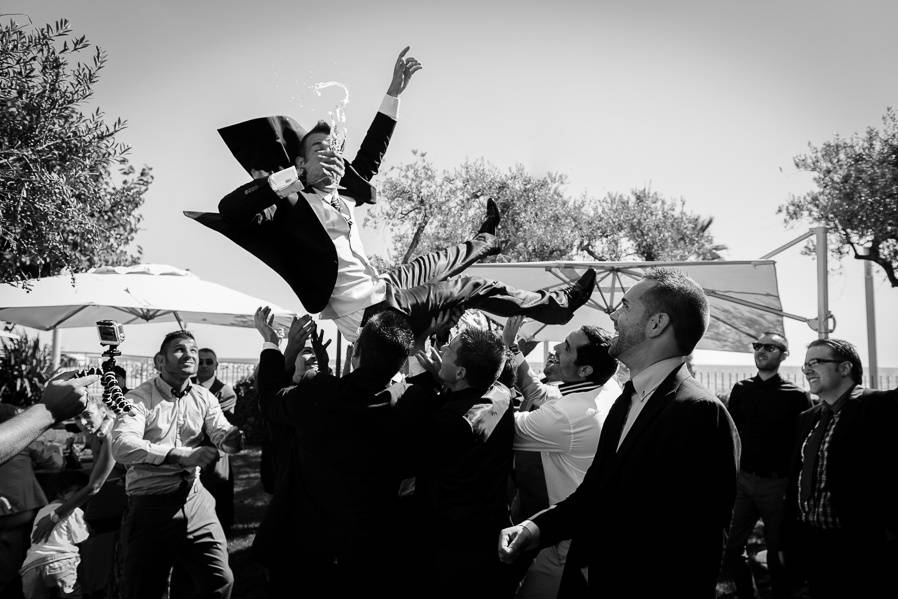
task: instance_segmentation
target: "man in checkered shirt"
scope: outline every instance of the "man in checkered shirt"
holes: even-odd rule
[[[807,577],[811,598],[898,597],[898,498],[898,392],[866,390],[862,385],[862,365],[856,349],[850,342],[836,339],[820,339],[809,344],[803,368],[811,392],[819,397],[819,403],[801,415],[787,499],[788,515],[784,535],[786,567]]]

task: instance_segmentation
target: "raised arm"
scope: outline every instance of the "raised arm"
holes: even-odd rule
[[[370,180],[378,171],[384,155],[387,149],[396,122],[399,96],[405,91],[413,75],[423,67],[418,60],[412,57],[406,57],[410,47],[406,47],[399,54],[394,64],[390,84],[387,91],[387,96],[369,128],[357,154],[350,165],[364,180]]]
[[[105,482],[115,466],[115,462],[112,457],[111,446],[108,439],[103,439],[101,443],[90,474],[88,484],[73,494],[55,510],[56,517],[54,521],[50,514],[45,515],[35,526],[31,536],[32,543],[42,542],[47,539],[58,522],[64,520],[74,509],[79,507],[99,492]]]

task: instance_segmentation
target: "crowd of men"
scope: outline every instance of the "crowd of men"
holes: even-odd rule
[[[806,581],[812,597],[898,597],[894,568],[898,563],[896,416],[897,392],[864,389],[859,354],[848,341],[816,340],[807,347],[803,370],[816,401],[777,375],[789,345],[781,332],[760,332],[754,347],[758,375],[735,385],[727,407],[690,374],[689,358],[709,324],[709,304],[700,285],[676,269],[648,269],[611,314],[615,334],[588,325],[570,330],[540,380],[524,358],[530,342],[517,336],[524,318],[564,325],[594,292],[594,270],[556,292],[528,291],[462,273],[471,263],[501,251],[499,207],[488,200],[486,219],[469,241],[425,255],[390,272],[378,273],[365,254],[352,208],[375,200],[370,179],[377,171],[396,122],[400,95],[422,65],[404,50],[396,61],[386,96],[353,162],[343,159],[326,122],[306,131],[287,116],[264,117],[223,128],[219,134],[253,180],[224,197],[217,213],[189,214],[260,258],[286,280],[308,312],[333,320],[352,345],[351,368],[339,374],[329,368],[326,344],[310,316],[293,321],[284,349],[268,308],[259,308],[254,322],[264,341],[256,377],[259,407],[272,438],[266,460],[271,497],[252,552],[264,567],[270,597],[466,597],[490,599],[554,597],[714,597],[719,577],[732,579],[741,596],[755,596],[744,554],[746,542],[758,518],[764,519],[768,563],[776,597],[788,597]],[[127,392],[135,409],[117,417],[107,437],[111,459],[124,467],[127,499],[118,545],[120,597],[157,599],[164,596],[228,598],[234,589],[225,536],[233,521],[233,477],[226,457],[243,449],[244,434],[227,419],[236,401],[233,391],[214,377],[218,357],[183,329],[166,335],[153,361],[159,375]],[[52,424],[85,411],[85,388],[97,378],[72,379],[69,373],[47,385],[40,403],[0,424],[0,464],[12,458]],[[484,328],[455,325],[466,308],[509,318],[501,335]],[[65,579],[45,555],[29,575],[34,587]],[[615,377],[621,363],[628,371],[622,389]],[[450,328],[456,333],[436,349]],[[77,593],[66,578],[65,593]],[[58,511],[47,515],[57,527]]]

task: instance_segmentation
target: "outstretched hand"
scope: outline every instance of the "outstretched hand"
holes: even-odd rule
[[[415,357],[424,369],[432,375],[436,379],[440,378],[438,376],[442,364],[442,360],[439,352],[435,349],[431,347],[428,352],[422,351],[415,352]]]
[[[514,345],[519,331],[524,321],[524,317],[520,315],[516,315],[508,318],[503,329],[502,335],[504,344],[508,347]]]
[[[265,306],[257,309],[254,315],[254,327],[259,331],[262,336],[264,341],[278,345],[281,339],[273,326],[273,322],[274,316],[271,311],[271,307]]]
[[[386,94],[393,97],[398,97],[406,88],[411,79],[413,74],[422,69],[423,67],[419,61],[413,57],[404,58],[411,47],[407,46],[400,52],[394,65],[392,80]]]
[[[284,359],[288,369],[292,369],[297,357],[304,347],[311,333],[314,323],[311,316],[307,314],[299,318],[294,317],[287,335],[287,343],[284,352]]]
[[[333,340],[329,339],[324,343],[324,330],[319,331],[313,322],[312,333],[312,348],[315,354],[318,365],[319,372],[325,373],[329,371],[329,357],[327,352],[327,348]]]

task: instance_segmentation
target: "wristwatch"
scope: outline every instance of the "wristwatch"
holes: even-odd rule
[[[53,510],[48,515],[52,523],[56,524],[60,521],[60,517],[57,511]]]

